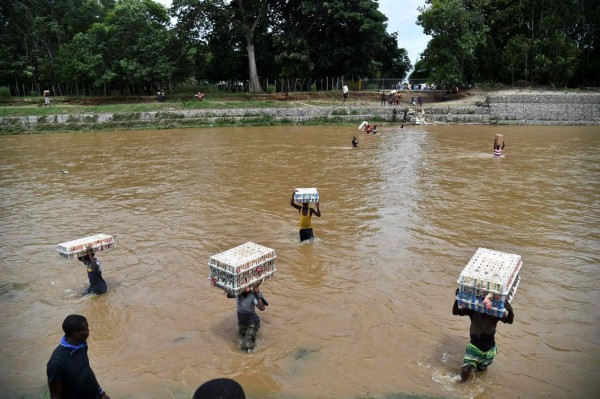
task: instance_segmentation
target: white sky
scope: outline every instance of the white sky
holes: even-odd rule
[[[417,7],[425,5],[425,0],[379,0],[379,9],[388,19],[388,33],[398,32],[398,44],[400,48],[405,48],[413,65],[415,64],[419,57],[420,53],[424,51],[430,38],[424,34],[421,27],[415,24],[419,13]],[[172,0],[154,0],[170,8]]]

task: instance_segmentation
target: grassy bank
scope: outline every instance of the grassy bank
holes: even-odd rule
[[[43,99],[30,97],[7,100],[0,103],[0,117],[37,116],[47,116],[59,114],[64,114],[135,113],[158,111],[174,111],[204,109],[282,108],[308,106],[363,105],[379,104],[380,100],[380,92],[364,92],[352,92],[347,101],[343,103],[341,95],[336,92],[309,92],[291,93],[286,97],[283,93],[265,94],[231,93],[220,93],[208,94],[203,101],[197,101],[192,94],[167,97],[166,101],[158,102],[154,96],[120,97],[52,97],[50,107],[43,107]],[[412,92],[408,91],[401,93],[403,105],[413,96],[421,96],[427,104],[437,102],[436,93],[432,92]],[[462,94],[455,95],[456,99],[464,98]]]
[[[213,127],[234,127],[300,125],[312,126],[321,125],[355,125],[361,122],[362,118],[345,118],[341,116],[325,116],[313,117],[301,122],[294,121],[289,118],[275,118],[269,115],[240,117],[219,117],[186,119],[175,114],[167,116],[163,115],[161,119],[150,121],[139,121],[139,113],[123,113],[114,115],[114,120],[106,122],[96,122],[92,120],[83,123],[79,122],[73,122],[59,123],[43,121],[36,123],[34,127],[25,128],[18,122],[3,125],[0,131],[0,135],[38,134],[43,133],[58,132],[134,130],[153,129],[202,128]],[[369,119],[374,122],[380,122],[385,120],[377,117],[373,117]]]

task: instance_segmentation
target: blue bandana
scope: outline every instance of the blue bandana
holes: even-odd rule
[[[71,354],[73,354],[76,352],[81,349],[87,348],[87,343],[84,342],[76,346],[69,344],[66,340],[66,336],[63,336],[60,343],[61,346],[72,349]]]

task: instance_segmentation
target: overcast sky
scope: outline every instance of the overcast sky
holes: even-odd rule
[[[426,47],[430,38],[424,34],[421,27],[416,24],[418,13],[417,7],[424,6],[426,0],[379,0],[379,10],[388,17],[388,33],[398,32],[398,41],[399,47],[406,49],[413,65],[417,60]],[[171,4],[171,0],[154,0],[163,4],[168,8]]]

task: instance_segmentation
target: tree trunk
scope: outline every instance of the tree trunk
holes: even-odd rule
[[[247,48],[249,68],[249,74],[250,78],[249,91],[251,93],[262,93],[263,91],[259,81],[256,65],[255,56],[255,49],[253,41],[252,36],[247,34],[246,36],[247,42]]]

